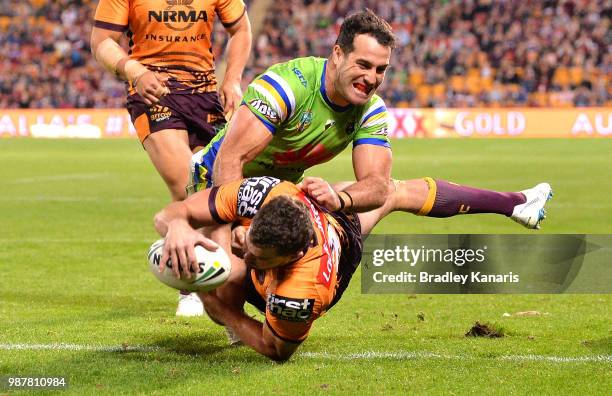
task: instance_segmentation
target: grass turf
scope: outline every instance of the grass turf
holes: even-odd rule
[[[360,295],[359,273],[339,305],[315,323],[310,336],[289,364],[275,365],[246,348],[228,348],[223,330],[206,319],[175,319],[176,292],[161,286],[147,271],[145,251],[156,238],[151,216],[168,201],[168,194],[138,143],[132,140],[60,140],[0,139],[0,272],[0,375],[38,376],[61,375],[69,377],[69,393],[205,394],[209,393],[268,394],[356,393],[360,394],[449,393],[461,394],[485,391],[496,393],[607,393],[612,386],[610,295]],[[556,189],[542,233],[611,233],[612,208],[610,179],[612,140],[407,140],[394,142],[394,178],[432,176],[491,189],[519,190],[547,180]],[[444,220],[394,214],[375,228],[380,233],[529,233],[505,217],[489,215],[463,216]],[[352,179],[349,151],[338,158],[309,172],[333,181]],[[463,337],[475,321],[488,322],[504,328],[505,338],[487,339]],[[91,346],[92,350],[14,350],[7,347],[34,345]],[[535,317],[502,317],[505,312],[536,310],[543,314]],[[102,351],[101,346],[114,346],[118,350]]]

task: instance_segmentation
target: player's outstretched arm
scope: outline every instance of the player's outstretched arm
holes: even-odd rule
[[[165,236],[168,231],[168,227],[171,222],[176,220],[180,220],[185,222],[193,228],[198,228],[218,224],[213,217],[209,208],[209,197],[211,192],[210,188],[196,193],[192,195],[183,201],[172,202],[154,216],[154,224],[156,229],[161,236]]]
[[[218,246],[215,242],[205,237],[194,229],[207,225],[217,224],[208,207],[208,201],[210,194],[210,190],[204,190],[193,195],[186,200],[172,203],[156,214],[154,218],[154,225],[160,236],[165,237],[164,247],[161,260],[166,263],[169,258],[172,264],[172,270],[176,277],[180,277],[179,266],[185,274],[199,271],[194,249],[196,245],[201,245],[210,250],[215,250]],[[160,270],[164,271],[164,266],[160,266]]]
[[[220,101],[224,109],[224,113],[227,119],[231,119],[234,112],[238,107],[242,98],[241,81],[244,69],[249,57],[251,49],[252,37],[251,25],[246,11],[241,18],[235,23],[226,29],[230,36],[227,48],[227,66],[223,80],[219,90]]]
[[[352,184],[343,190],[339,194],[345,204],[343,210],[349,210],[353,212],[366,212],[380,207],[386,202],[389,192],[392,158],[391,150],[386,147],[375,145],[363,144],[353,148],[352,159],[356,182]],[[328,208],[332,210],[339,209],[333,206]],[[324,205],[326,202],[318,202]]]
[[[218,185],[230,182],[239,179],[243,177],[243,165],[255,158],[258,154],[262,152],[272,139],[273,135],[266,127],[251,111],[247,106],[241,106],[236,113],[231,123],[215,160],[213,174],[214,184]]]
[[[354,171],[356,178],[356,182],[344,190],[349,194],[352,199],[352,211],[357,212],[363,212],[375,209],[382,206],[386,201],[389,191],[389,184],[391,180],[392,155],[390,149],[386,147],[375,145],[363,144],[354,148],[352,154],[352,160]]]
[[[353,166],[357,182],[343,182],[332,187],[328,182],[323,179],[315,177],[306,177],[298,186],[312,197],[319,204],[333,211],[367,212],[382,207],[386,202],[390,192],[390,187],[391,152],[388,148],[374,145],[358,145],[353,151]]]
[[[207,312],[210,317],[216,321],[231,328],[244,344],[249,346],[257,352],[271,359],[279,362],[283,362],[288,360],[292,354],[296,351],[300,344],[285,341],[275,336],[267,325],[247,315],[244,311],[228,307],[213,293],[199,293],[200,297],[204,303]]]

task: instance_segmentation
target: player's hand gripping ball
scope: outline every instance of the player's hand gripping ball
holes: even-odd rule
[[[164,239],[159,239],[150,246],[148,254],[149,269],[157,279],[166,285],[179,290],[185,290],[195,292],[199,291],[204,292],[212,290],[220,286],[228,279],[231,269],[231,260],[225,251],[219,246],[216,251],[210,251],[199,245],[195,246],[195,252],[199,267],[199,271],[190,277],[181,275],[178,279],[173,274],[170,260],[165,264],[167,268],[162,272],[159,271],[163,249]]]

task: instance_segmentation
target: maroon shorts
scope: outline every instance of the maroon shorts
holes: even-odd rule
[[[140,140],[142,142],[152,133],[167,129],[179,129],[188,131],[190,148],[207,145],[218,130],[224,126],[225,120],[222,107],[217,92],[182,94],[170,94],[162,97],[156,105],[148,106],[138,94],[128,95],[127,102],[127,108]]]
[[[353,275],[361,262],[363,249],[363,242],[361,232],[361,223],[357,214],[348,214],[341,212],[331,212],[335,219],[345,231],[345,237],[342,242],[340,259],[338,267],[337,278],[337,282],[338,286],[334,297],[328,309],[331,309],[340,299],[347,288]]]

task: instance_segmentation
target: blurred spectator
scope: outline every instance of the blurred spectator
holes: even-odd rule
[[[286,0],[273,2],[254,45],[253,54],[243,80],[246,84],[270,65],[295,57],[312,55],[326,57],[344,17],[352,12],[367,7],[388,20],[399,39],[399,45],[392,57],[392,64],[380,92],[389,106],[415,107],[524,106],[609,106],[612,100],[610,81],[612,71],[612,30],[610,26],[612,0],[543,0],[527,2],[508,0],[419,0],[409,1],[387,0]],[[124,107],[124,84],[104,73],[92,58],[88,45],[95,0],[0,0],[0,108],[86,107]],[[213,47],[216,58],[220,58],[226,42],[218,42]]]
[[[0,101],[2,108],[48,108],[99,107],[123,107],[125,98],[123,83],[108,78],[107,74],[102,72],[90,54],[89,42],[92,14],[95,4],[88,0],[32,1],[18,1],[11,0],[0,2]]]
[[[390,106],[429,106],[438,107],[489,106],[540,106],[573,104],[583,106],[608,105],[612,99],[609,86],[612,56],[612,31],[610,27],[612,0],[577,0],[561,1],[551,0],[528,2],[505,0],[404,1],[390,0],[288,0],[273,3],[255,47],[246,82],[270,65],[297,56],[312,55],[325,57],[342,19],[353,11],[368,7],[389,21],[399,39],[399,45],[392,57],[392,64],[380,92]],[[551,102],[553,93],[559,100]]]

